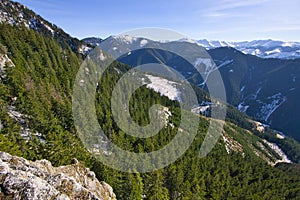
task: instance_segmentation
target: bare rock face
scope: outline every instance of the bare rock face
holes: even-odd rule
[[[0,80],[5,79],[6,77],[5,70],[5,66],[10,67],[15,67],[14,63],[10,60],[6,54],[1,54],[0,52]]]
[[[107,183],[98,181],[94,173],[79,163],[67,166],[53,167],[49,161],[43,160],[32,162],[20,157],[12,156],[8,153],[0,152],[0,199],[7,200],[17,199],[18,200],[69,200],[73,199],[92,200],[115,200],[116,198],[112,188]]]

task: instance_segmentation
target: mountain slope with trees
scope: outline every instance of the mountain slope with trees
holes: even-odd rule
[[[279,165],[272,166],[269,164],[279,159],[279,155],[264,142],[262,138],[258,137],[249,130],[244,129],[233,123],[227,122],[223,132],[214,149],[205,158],[200,158],[199,151],[208,127],[209,118],[196,115],[200,120],[197,134],[192,144],[185,154],[169,166],[150,173],[127,173],[114,170],[102,164],[83,145],[74,126],[72,111],[72,89],[78,69],[83,59],[66,41],[61,42],[52,37],[31,29],[22,25],[12,25],[5,23],[0,23],[0,32],[1,54],[6,55],[13,64],[5,62],[4,69],[5,76],[0,81],[0,150],[15,155],[31,160],[48,159],[55,166],[71,164],[74,157],[87,167],[91,168],[95,173],[97,178],[106,182],[112,186],[118,199],[202,199],[292,199],[300,196],[300,179],[294,169],[298,168],[298,164]],[[177,131],[181,113],[177,101],[173,101],[146,87],[141,88],[135,92],[130,101],[129,109],[134,120],[141,125],[149,124],[148,109],[154,104],[160,104],[168,108],[173,113],[169,120],[174,126],[168,124],[155,136],[145,139],[133,137],[120,130],[113,118],[110,106],[110,99],[113,87],[124,73],[132,68],[116,61],[110,67],[99,82],[99,87],[95,95],[98,120],[106,135],[116,144],[126,150],[136,152],[148,152],[161,148],[173,138]],[[204,96],[199,94],[199,100],[205,100],[200,98]]]
[[[299,96],[298,78],[300,75],[300,59],[294,59],[286,60],[273,58],[265,59],[250,55],[245,54],[231,47],[226,47],[211,49],[206,52],[204,48],[194,43],[182,41],[164,42],[153,41],[145,38],[138,38],[127,36],[111,36],[104,40],[95,41],[91,44],[97,44],[103,49],[113,55],[125,54],[117,59],[118,60],[133,67],[149,63],[162,63],[176,70],[193,84],[205,89],[205,79],[211,77],[218,70],[222,77],[225,87],[228,103],[232,105],[253,118],[299,141],[300,140],[298,132],[299,128],[299,107],[297,103]],[[179,54],[184,54],[188,60],[181,59]],[[169,49],[169,51],[162,51],[162,49]],[[126,52],[131,52],[128,56]],[[178,55],[174,54],[175,51]]]

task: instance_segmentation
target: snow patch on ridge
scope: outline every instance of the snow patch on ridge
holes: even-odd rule
[[[238,106],[238,110],[244,113],[246,113],[248,109],[250,106],[246,105],[244,105],[244,102],[240,103]]]
[[[280,160],[276,160],[274,164],[275,166],[278,163],[292,163],[292,162],[282,150],[282,149],[279,148],[277,144],[268,142],[267,140],[263,140],[263,142],[269,146],[272,150],[276,152],[276,154],[278,154],[281,158]]]
[[[47,25],[42,21],[41,24],[43,24],[45,28],[49,30],[51,33],[53,38],[55,33],[55,32],[51,27]]]
[[[202,74],[204,79],[203,83],[199,84],[199,86],[201,86],[205,85],[210,74],[214,71],[220,69],[220,68],[230,64],[234,61],[232,60],[227,60],[220,64],[221,65],[216,66],[216,65],[211,59],[207,58],[197,58],[197,59],[194,63],[195,68],[199,69],[199,67],[201,67],[201,64],[205,66],[205,69],[203,70],[200,69],[200,70],[204,72]]]
[[[228,135],[224,133],[222,133],[222,137],[225,144],[225,147],[226,151],[228,154],[233,151],[234,152],[240,152],[244,158],[245,154],[243,148],[243,147],[239,142],[235,140],[231,137]]]
[[[208,58],[197,58],[195,62],[194,61],[194,65],[196,68],[202,66],[200,65],[204,65],[205,67],[205,69],[204,74],[208,74],[212,71],[216,69],[216,67],[212,60]]]
[[[276,53],[281,53],[281,50],[278,48],[275,49],[270,51],[267,51],[264,53],[268,55]]]
[[[86,54],[92,50],[92,48],[87,46],[88,45],[83,45],[78,49],[79,53],[80,53],[85,55]]]
[[[152,83],[147,84],[147,88],[153,89],[155,91],[159,93],[164,96],[168,97],[171,100],[176,100],[181,101],[181,97],[180,96],[181,92],[177,89],[176,85],[178,85],[178,83],[171,81],[168,80],[163,78],[150,75],[146,75]]]
[[[132,44],[135,40],[136,42],[137,38],[127,35],[120,35],[118,36],[112,36],[113,38],[121,42],[123,42],[127,44]]]
[[[141,47],[145,46],[148,42],[148,40],[144,39],[143,38],[140,42],[140,47]]]
[[[265,103],[261,108],[261,112],[260,112],[264,117],[264,121],[266,121],[267,122],[272,114],[288,99],[280,93],[279,93],[267,98],[272,101],[269,103]]]

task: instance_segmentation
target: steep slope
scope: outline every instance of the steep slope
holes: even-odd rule
[[[238,199],[245,195],[250,198],[264,199],[270,197],[269,194],[260,193],[261,188],[270,186],[272,191],[276,190],[279,194],[276,198],[288,198],[289,195],[297,195],[298,190],[296,185],[294,188],[296,193],[290,193],[285,196],[276,179],[282,176],[281,171],[273,167],[269,168],[266,164],[273,166],[281,162],[290,162],[288,159],[276,144],[272,144],[258,137],[251,131],[243,129],[231,123],[226,123],[224,131],[213,150],[207,157],[199,158],[199,151],[207,130],[209,118],[199,116],[201,121],[199,126],[198,133],[193,143],[186,153],[174,163],[163,169],[150,173],[136,175],[137,179],[141,179],[138,189],[139,195],[143,195],[147,199],[177,199],[181,198],[194,199],[229,198]],[[121,130],[115,129],[111,130],[109,124],[113,122],[113,117],[104,117],[102,113],[106,113],[106,116],[112,116],[106,99],[110,99],[110,93],[119,79],[112,80],[111,71],[99,82],[99,93],[102,97],[97,107],[100,119],[103,118],[103,127],[107,127],[106,132],[111,132],[113,143],[124,149],[136,152],[150,152],[161,148],[170,142],[176,133],[178,125],[178,113],[176,101],[169,102],[167,98],[169,93],[160,89],[160,94],[147,90],[148,85],[140,89],[133,94],[130,109],[134,120],[142,125],[148,124],[149,117],[145,117],[145,113],[154,104],[159,104],[168,107],[172,115],[169,114],[168,125],[156,135],[150,138],[144,139],[129,136]],[[123,199],[133,196],[122,193],[122,188],[114,187],[120,182],[119,178],[115,183],[109,182],[120,196]],[[153,187],[147,182],[154,179],[157,183]],[[188,134],[188,131],[182,129],[183,133]],[[214,179],[215,175],[223,177]],[[107,80],[111,82],[105,87]],[[197,193],[194,187],[199,187]],[[181,146],[178,146],[174,151],[178,150]],[[119,137],[114,137],[114,133]],[[112,175],[113,171],[108,173]],[[260,179],[256,177],[265,177]]]
[[[244,112],[258,120],[270,125],[272,128],[277,129],[295,138],[300,142],[300,137],[298,131],[300,127],[298,122],[300,118],[299,111],[299,107],[296,100],[300,97],[297,77],[300,77],[300,60],[263,59],[252,56],[246,55],[232,48],[228,48],[224,47],[211,50],[209,52],[216,64],[225,62],[225,60],[232,59],[232,63],[220,69],[226,88],[229,102]]]
[[[86,48],[85,43],[77,39],[72,37],[60,28],[44,19],[23,5],[19,3],[8,0],[1,0],[0,5],[0,23],[4,23],[17,26],[25,26],[25,27],[36,31],[42,34],[47,37],[52,37],[59,42],[62,46],[66,45],[66,44],[70,46],[73,51],[77,53],[86,53],[82,50]]]
[[[252,199],[290,199],[298,197],[300,192],[299,177],[285,169],[277,168],[276,162],[287,161],[282,152],[272,149],[273,144],[266,143],[250,131],[230,123],[226,124],[225,129],[213,150],[204,158],[199,157],[199,151],[207,132],[210,119],[192,113],[186,109],[181,112],[189,112],[193,117],[200,117],[200,122],[196,136],[190,148],[177,161],[162,169],[147,173],[128,173],[115,170],[105,165],[96,159],[96,155],[83,146],[82,142],[78,137],[78,132],[74,126],[71,101],[72,95],[72,89],[79,66],[82,60],[80,55],[74,53],[70,45],[61,43],[54,38],[45,36],[44,34],[21,25],[16,27],[6,24],[0,24],[0,42],[5,48],[4,54],[6,64],[4,68],[5,77],[0,81],[0,150],[32,160],[48,159],[55,166],[71,164],[74,157],[94,171],[97,178],[106,182],[112,186],[118,199],[242,199],[246,197]],[[159,104],[165,107],[165,117],[161,120],[166,124],[158,134],[145,139],[131,136],[119,128],[113,117],[111,109],[111,96],[115,85],[124,74],[132,68],[115,61],[107,70],[97,84],[95,99],[95,107],[99,123],[107,136],[115,144],[126,151],[141,153],[151,152],[162,148],[172,140],[179,129],[181,111],[178,101],[174,98],[166,96],[160,85],[151,81],[159,79],[164,85],[172,80],[162,81],[163,77],[157,77],[153,74],[149,75],[150,83],[138,89],[132,96],[128,105],[124,105],[124,109],[128,108],[134,121],[143,126],[149,124],[150,119],[148,111],[152,105]],[[112,155],[110,151],[110,143],[97,137],[98,145],[94,146],[96,153],[108,157]],[[169,151],[167,156],[173,156],[181,147],[180,142]],[[180,132],[184,136],[190,134],[188,128]],[[72,173],[72,166],[63,168]],[[201,55],[196,52],[193,56],[198,59]],[[200,103],[203,96],[203,92],[198,95]],[[177,43],[172,43],[170,47],[177,48]],[[197,45],[189,48],[204,49]],[[20,134],[24,129],[28,137]],[[124,157],[125,161],[134,161],[130,158]],[[166,162],[164,157],[156,162]],[[206,69],[199,60],[199,67]],[[239,113],[236,118],[245,117]],[[183,43],[181,47],[188,47]],[[160,57],[154,53],[156,59]],[[89,115],[90,110],[84,112]],[[82,121],[83,125],[88,122]],[[14,180],[14,176],[9,180]]]

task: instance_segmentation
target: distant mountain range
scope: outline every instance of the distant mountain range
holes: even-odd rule
[[[177,41],[192,43],[196,44],[205,48],[208,50],[223,47],[231,47],[236,49],[240,51],[245,54],[254,55],[263,58],[270,58],[289,59],[293,59],[300,58],[300,42],[288,42],[272,40],[271,39],[265,40],[258,40],[238,42],[232,42],[213,40],[201,39],[203,40],[195,40],[183,38]],[[82,40],[84,41],[95,46],[95,45],[99,44],[104,40],[99,38],[92,37],[88,38]]]
[[[287,42],[271,40],[272,39],[264,40],[245,41],[241,42],[230,42],[214,40],[207,40],[205,39],[196,41],[194,40],[183,39],[180,41],[185,41],[195,43],[206,48],[207,49],[212,49],[222,47],[232,47],[244,53],[245,54],[249,54],[264,58],[272,58],[291,59],[300,58],[300,42]]]
[[[149,63],[163,63],[173,68],[179,72],[188,80],[192,83],[202,87],[206,80],[215,70],[219,69],[225,85],[228,103],[232,104],[241,111],[246,113],[256,119],[295,138],[300,142],[300,137],[297,131],[300,127],[299,123],[300,117],[300,107],[296,105],[299,98],[298,76],[300,78],[300,59],[277,59],[279,58],[268,59],[246,54],[232,47],[233,43],[217,42],[210,42],[202,40],[202,46],[198,42],[188,41],[159,42],[143,38],[136,38],[128,36],[112,36],[104,40],[95,41],[95,37],[92,44],[98,44],[102,49],[107,50],[111,55],[126,54],[117,60],[132,66],[136,66]],[[270,41],[258,41],[239,43],[234,43],[234,45],[240,48],[247,48],[247,46],[269,48],[280,45],[283,46],[297,47],[298,43],[286,43],[268,40]],[[188,55],[188,63],[169,52],[161,51],[158,49],[168,49]],[[204,48],[215,47],[208,50],[211,60]],[[196,71],[194,67],[200,70],[202,77]],[[191,62],[194,66],[190,66]],[[279,55],[277,57],[284,57]],[[142,50],[136,50],[142,48]],[[131,52],[128,54],[124,53]]]

